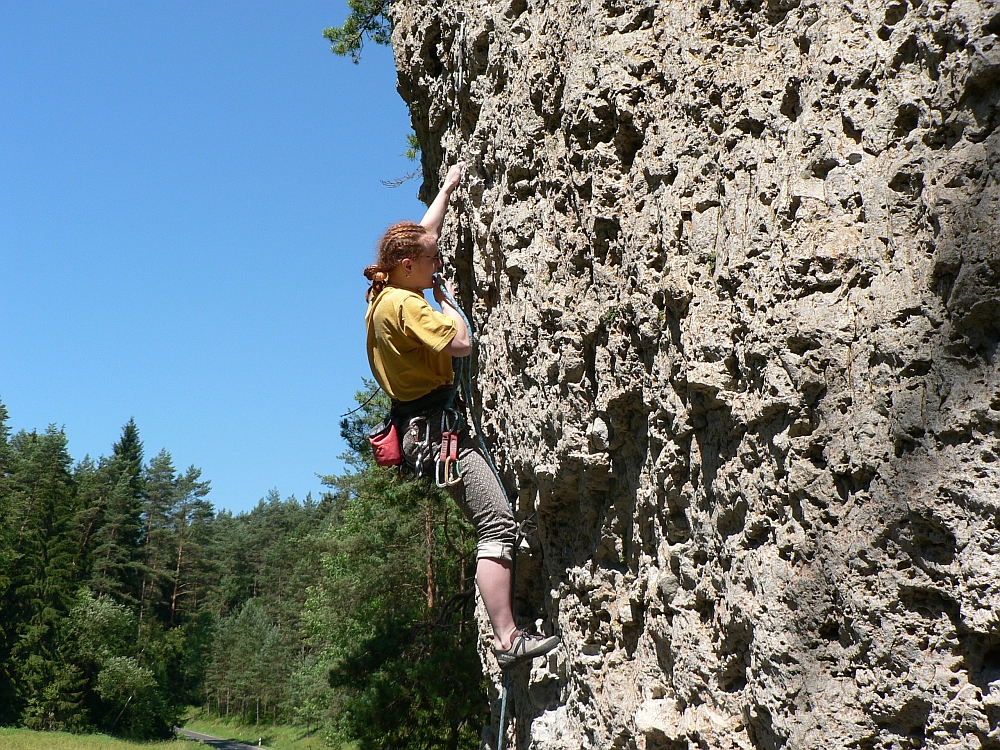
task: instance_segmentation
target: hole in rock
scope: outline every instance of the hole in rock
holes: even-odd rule
[[[794,122],[801,115],[802,111],[799,92],[799,82],[793,79],[786,86],[782,101],[780,108],[780,112],[790,120]]]
[[[636,155],[643,145],[644,139],[644,133],[639,131],[631,122],[621,122],[614,138],[615,149],[626,171],[632,167]]]
[[[897,116],[894,122],[895,135],[898,137],[904,137],[918,126],[920,111],[916,105],[908,103],[899,107]]]
[[[906,3],[902,2],[900,3],[894,3],[887,5],[885,13],[885,25],[892,26],[899,22],[905,15],[907,11]]]
[[[815,177],[825,180],[830,171],[839,165],[838,160],[829,157],[819,159],[812,164],[811,169],[812,172]]]
[[[845,135],[856,143],[860,143],[862,138],[862,130],[856,128],[851,120],[846,116],[842,115],[841,122],[843,131]]]
[[[914,197],[918,196],[923,191],[923,173],[919,172],[910,172],[906,170],[900,170],[892,179],[888,184],[889,188],[898,193]]]

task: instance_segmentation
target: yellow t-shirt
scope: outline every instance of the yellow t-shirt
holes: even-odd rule
[[[441,387],[452,383],[454,378],[451,355],[441,352],[453,339],[457,331],[457,324],[451,318],[434,310],[421,293],[389,285],[370,303],[366,314],[367,348],[372,373],[381,386],[392,398],[402,401],[411,401]]]

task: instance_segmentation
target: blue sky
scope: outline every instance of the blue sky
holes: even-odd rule
[[[397,93],[390,49],[366,45],[360,66],[332,55],[320,31],[345,19],[344,2],[38,2],[7,0],[0,5],[0,392],[14,430],[64,426],[73,458],[107,454],[127,419],[135,417],[148,457],[166,447],[179,469],[195,464],[212,483],[215,506],[243,511],[272,489],[301,497],[321,489],[315,474],[340,470],[338,422],[368,370],[363,345],[363,266],[370,262],[380,230],[397,218],[421,218],[416,179],[394,190],[379,183],[413,170],[402,154],[410,128],[407,110]]]

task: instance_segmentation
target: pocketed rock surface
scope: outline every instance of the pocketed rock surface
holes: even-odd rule
[[[399,85],[423,148],[424,197],[432,195],[450,163],[470,164],[440,245],[452,259],[477,336],[478,387],[485,432],[522,517],[537,512],[539,553],[520,559],[518,605],[523,620],[561,633],[565,646],[515,673],[512,734],[521,748],[860,748],[1000,748],[1000,215],[1000,4],[981,0],[871,0],[557,1],[397,1],[392,7]]]

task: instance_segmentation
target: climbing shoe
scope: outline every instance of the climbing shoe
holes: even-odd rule
[[[514,636],[510,648],[505,650],[493,649],[497,662],[501,669],[505,669],[519,663],[550,652],[560,644],[560,638],[556,636],[545,637],[517,631]]]

